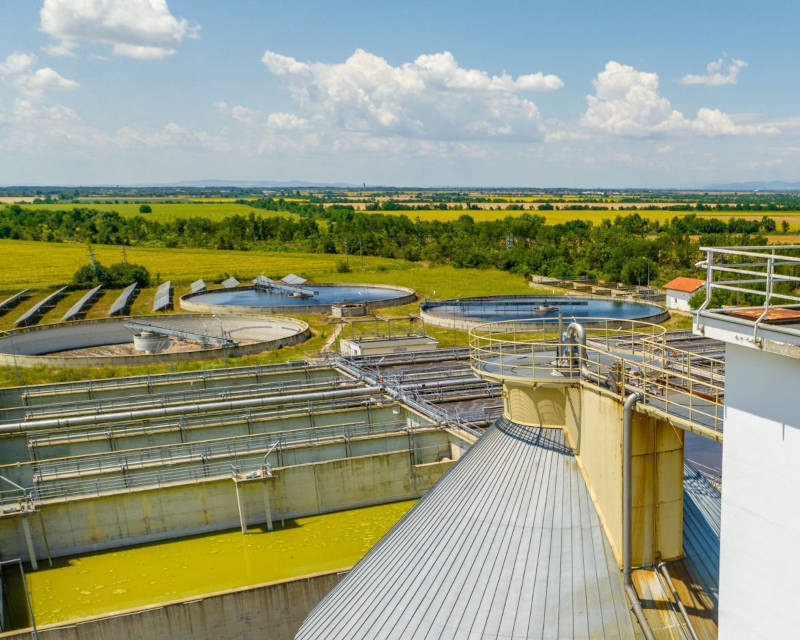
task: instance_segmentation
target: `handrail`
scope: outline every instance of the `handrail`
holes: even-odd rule
[[[578,349],[568,336],[559,336],[549,332],[524,331],[532,326],[530,321],[522,321],[522,330],[511,323],[488,323],[474,328],[469,334],[472,367],[476,374],[484,378],[501,382],[511,380],[523,383],[552,384],[577,384],[601,387],[622,397],[624,389],[641,393],[643,406],[667,416],[676,422],[717,440],[721,439],[724,401],[724,360],[672,347],[666,341],[664,328],[652,329],[636,324],[620,328],[586,328],[586,350]]]
[[[800,251],[800,245],[772,245],[768,246],[726,247],[700,247],[706,254],[706,258],[695,265],[706,270],[705,298],[698,311],[698,320],[710,308],[714,291],[719,290],[763,298],[762,312],[753,321],[753,338],[757,340],[760,326],[768,318],[770,310],[777,307],[791,306],[784,303],[800,303],[800,296],[794,294],[800,284],[800,276],[793,275],[800,266],[800,256],[786,255],[785,251]],[[776,284],[789,283],[792,287],[792,293],[776,290]],[[758,309],[759,306],[739,306],[740,309]],[[785,268],[791,269],[793,273],[785,273]],[[785,304],[773,304],[774,299]]]

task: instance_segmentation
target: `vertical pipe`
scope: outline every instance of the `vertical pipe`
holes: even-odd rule
[[[641,393],[631,393],[626,397],[623,408],[623,557],[623,573],[626,585],[632,585],[631,573],[632,569],[632,546],[631,542],[632,500],[632,418],[634,406],[641,400]]]
[[[623,405],[623,575],[625,592],[644,635],[647,640],[656,640],[646,618],[632,580],[632,556],[631,533],[632,489],[632,417],[634,408],[641,398],[641,394],[635,392],[628,395]]]

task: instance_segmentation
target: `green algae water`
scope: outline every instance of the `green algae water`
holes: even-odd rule
[[[414,505],[412,500],[326,514],[288,521],[283,529],[277,521],[273,531],[252,528],[246,536],[238,529],[56,560],[52,569],[45,560],[40,560],[40,570],[25,574],[37,625],[59,622],[240,587],[290,578],[352,566]],[[16,569],[7,571],[6,582],[10,597],[7,603],[16,627],[26,626],[25,603]]]

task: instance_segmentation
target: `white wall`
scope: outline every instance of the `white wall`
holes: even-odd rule
[[[800,600],[800,439],[800,406],[797,399],[800,386],[800,360],[744,347],[728,344],[726,350],[726,414],[724,423],[719,636],[719,640],[798,637],[798,604]]]
[[[666,289],[666,307],[669,309],[674,309],[686,311],[691,311],[691,308],[689,304],[689,299],[692,297],[693,293],[686,292],[668,289]]]

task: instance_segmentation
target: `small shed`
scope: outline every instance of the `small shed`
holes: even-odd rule
[[[696,278],[686,277],[678,277],[664,285],[666,297],[666,308],[686,311],[692,311],[688,301],[696,292],[705,287],[705,281]]]

